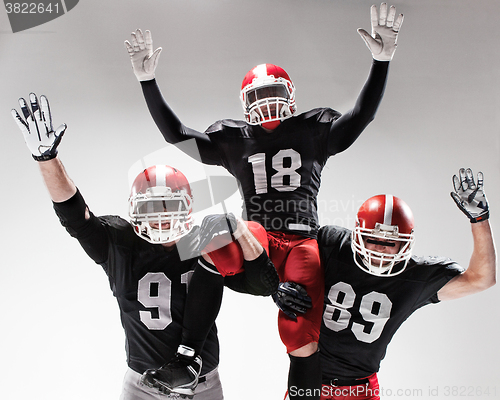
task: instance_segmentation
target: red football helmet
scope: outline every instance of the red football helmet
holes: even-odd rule
[[[296,112],[295,97],[295,88],[288,74],[281,67],[271,64],[262,64],[255,67],[248,72],[243,80],[240,93],[240,97],[246,121],[253,126],[259,124],[268,129],[273,129],[277,127],[281,121],[292,116]]]
[[[129,201],[129,211],[130,221],[134,228],[135,233],[150,243],[167,243],[172,242],[186,235],[193,228],[192,205],[193,200],[189,183],[184,175],[177,169],[164,165],[155,165],[147,168],[136,177],[132,185]]]
[[[356,265],[370,274],[380,276],[394,276],[404,271],[411,256],[414,239],[414,220],[412,212],[408,205],[403,200],[391,195],[377,195],[364,202],[357,213],[355,228],[352,232],[352,248]],[[389,252],[385,252],[366,249],[367,242],[382,245],[387,242],[387,247],[399,246],[399,250],[394,255]]]

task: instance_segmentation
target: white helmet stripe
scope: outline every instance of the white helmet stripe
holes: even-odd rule
[[[385,198],[385,202],[384,221],[384,225],[392,225],[393,205],[394,201],[392,195],[386,195]]]
[[[257,78],[261,78],[267,76],[267,68],[266,64],[263,64],[256,66],[253,71]]]
[[[166,176],[167,170],[166,166],[162,165],[157,165],[156,168],[156,186],[165,187],[166,185]]]

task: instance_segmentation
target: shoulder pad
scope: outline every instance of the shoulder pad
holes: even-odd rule
[[[426,257],[413,256],[412,259],[417,265],[438,265],[445,266],[449,269],[455,269],[463,272],[464,268],[457,263],[451,259],[447,257],[433,256],[424,256]]]
[[[109,235],[111,239],[114,243],[120,244],[124,244],[127,246],[132,246],[132,243],[137,242],[137,238],[142,241],[135,233],[132,226],[128,221],[124,219],[119,216],[109,215],[98,217],[101,222],[107,229]]]
[[[107,215],[103,216],[100,216],[99,219],[105,224],[114,228],[122,230],[131,229],[132,229],[132,227],[129,222],[119,216],[111,215]]]
[[[336,120],[343,115],[339,112],[330,108],[316,108],[301,114],[296,117],[305,119],[303,120],[311,119],[315,119],[316,121],[325,123],[332,122]]]
[[[337,243],[341,243],[350,238],[351,232],[349,229],[340,226],[332,225],[328,225],[321,227],[318,233],[318,237],[317,241],[319,246],[331,246]]]
[[[240,120],[224,119],[225,120],[220,120],[211,125],[211,126],[204,132],[208,134],[220,131],[224,129],[229,129],[234,128],[239,129],[244,128],[249,125],[244,121]]]

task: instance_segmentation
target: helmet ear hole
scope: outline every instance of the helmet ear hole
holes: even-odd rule
[[[188,234],[193,227],[194,223],[192,213],[192,197],[190,185],[185,176],[178,170],[166,165],[155,165],[147,168],[138,175],[132,185],[129,201],[129,217],[135,233],[140,237],[148,242],[157,244],[173,242]]]

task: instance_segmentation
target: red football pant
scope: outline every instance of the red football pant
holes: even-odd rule
[[[205,250],[207,251],[210,258],[216,267],[219,273],[223,276],[229,276],[234,275],[243,271],[243,262],[244,260],[242,251],[237,241],[232,241],[232,239],[227,237],[221,236],[222,237],[217,237],[209,243]],[[263,227],[259,223],[251,221],[244,221],[252,234],[261,244],[269,256],[269,248],[267,236],[267,233]],[[216,250],[210,251],[210,248],[216,248]]]
[[[320,260],[319,250],[316,240],[297,235],[274,231],[268,232],[269,248],[269,255],[277,270],[281,282],[291,281],[302,285],[306,290],[312,301],[312,308],[304,314],[297,314],[297,321],[292,320],[284,313],[280,311],[278,315],[278,326],[281,339],[285,345],[288,353],[298,349],[312,342],[318,342],[323,308],[324,294],[324,275]]]
[[[380,391],[377,374],[375,373],[368,377],[369,383],[363,385],[351,386],[337,386],[323,385],[321,396],[321,400],[380,400]]]
[[[291,281],[302,285],[306,290],[312,301],[312,308],[304,314],[298,314],[296,322],[280,311],[278,315],[278,326],[281,339],[285,345],[288,353],[298,349],[312,342],[318,342],[323,308],[324,294],[324,275],[320,260],[319,250],[316,239],[280,232],[266,232],[262,226],[256,222],[248,221],[247,225],[252,233],[263,246],[273,263],[278,273],[281,282]],[[221,247],[208,253],[217,269],[222,276],[233,275],[242,271],[243,255],[240,247],[236,242],[232,242],[222,247],[214,242],[213,246]]]

